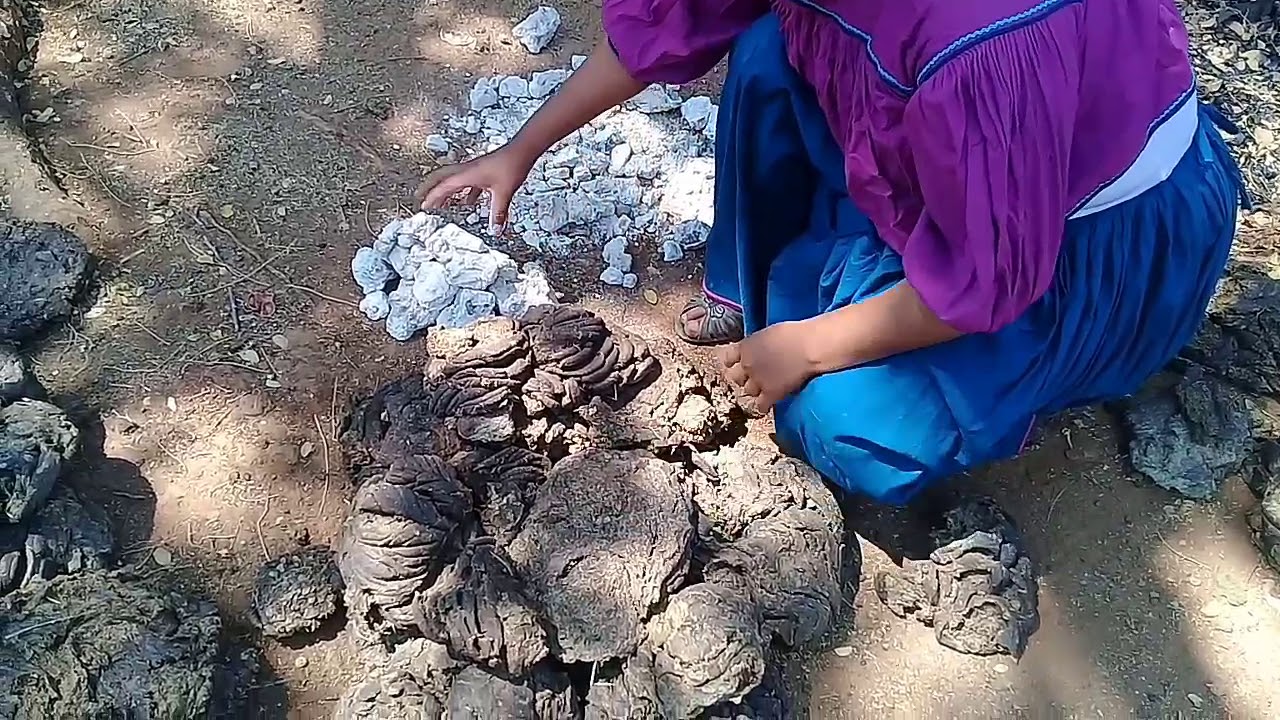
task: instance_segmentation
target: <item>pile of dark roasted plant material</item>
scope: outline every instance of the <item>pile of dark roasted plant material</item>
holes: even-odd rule
[[[581,308],[537,307],[522,323],[497,318],[461,331],[436,331],[429,340],[434,360],[426,372],[386,385],[354,409],[344,435],[359,484],[339,554],[350,628],[369,645],[375,668],[343,697],[337,716],[344,718],[782,718],[790,716],[775,676],[782,654],[814,644],[830,628],[841,601],[843,522],[834,497],[810,468],[738,438],[746,427],[731,394],[713,377],[704,377],[669,344],[652,344],[606,327],[602,320]]]
[[[1130,455],[1134,468],[1157,484],[1191,498],[1205,500],[1215,497],[1223,481],[1239,475],[1262,502],[1252,519],[1256,540],[1269,563],[1280,569],[1280,443],[1280,402],[1280,283],[1255,269],[1233,264],[1194,343],[1183,352],[1175,369],[1152,384],[1123,407],[1130,435]]]
[[[110,524],[63,482],[65,470],[79,459],[81,432],[62,410],[40,398],[46,397],[21,355],[0,346],[0,718],[242,718],[242,701],[256,671],[256,655],[230,651],[221,641],[221,622],[212,601],[195,598],[171,586],[161,577],[149,577],[123,570],[113,571],[115,543]]]

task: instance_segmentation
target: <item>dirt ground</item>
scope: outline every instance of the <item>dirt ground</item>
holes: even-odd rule
[[[103,262],[98,300],[76,326],[50,338],[37,360],[39,376],[57,392],[102,413],[103,454],[77,484],[117,519],[130,562],[170,562],[199,588],[214,593],[229,618],[243,618],[249,584],[262,561],[303,542],[328,543],[335,538],[350,495],[334,433],[346,400],[423,362],[419,344],[397,345],[358,315],[348,264],[355,248],[397,211],[430,163],[422,142],[446,110],[460,103],[476,75],[560,66],[589,47],[597,33],[597,4],[572,0],[556,4],[566,19],[552,50],[532,58],[510,40],[509,29],[533,4],[472,0],[82,0],[49,7],[40,41],[34,102],[48,154],[98,224],[90,243]],[[1131,477],[1110,417],[1099,409],[1058,420],[1025,456],[965,481],[993,491],[1025,528],[1043,565],[1042,626],[1023,661],[974,659],[940,648],[928,629],[891,617],[874,597],[869,575],[891,560],[863,539],[864,577],[843,629],[803,672],[802,688],[812,718],[1276,717],[1280,708],[1280,591],[1250,543],[1243,513],[1251,501],[1237,482],[1222,503],[1198,504],[1179,500]],[[584,252],[579,262],[552,264],[557,289],[642,334],[663,333],[695,282],[697,257],[676,268],[650,268],[635,291],[605,291],[598,281],[599,253]],[[355,669],[344,637],[333,632],[320,642],[297,649],[266,641],[272,676],[259,689],[264,717],[325,718]],[[873,537],[883,514],[853,506],[850,521]],[[643,300],[646,287],[659,291],[656,307]]]

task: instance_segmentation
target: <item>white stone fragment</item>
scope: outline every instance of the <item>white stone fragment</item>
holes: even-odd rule
[[[387,293],[380,290],[368,294],[360,301],[359,308],[369,320],[377,322],[386,318],[390,310]]]
[[[613,267],[606,267],[600,276],[601,282],[609,285],[620,286],[624,283],[625,273],[620,269]]]
[[[478,81],[470,92],[469,99],[471,110],[478,111],[498,105],[499,99],[496,89],[490,79],[482,79]]]
[[[697,220],[689,220],[678,225],[673,229],[671,240],[685,250],[692,250],[700,248],[706,244],[710,230],[709,226]]]
[[[636,287],[638,283],[638,276],[632,273],[627,273],[623,275],[621,286],[627,289],[632,289]]]
[[[657,207],[660,211],[672,217],[676,223],[692,220],[698,220],[709,226],[714,222],[714,159],[698,157],[688,159],[667,176],[668,181]]]
[[[448,152],[450,148],[449,142],[444,136],[437,134],[430,134],[425,141],[425,148],[430,152],[438,154],[443,154]]]
[[[552,69],[543,71],[534,72],[529,83],[529,95],[534,98],[546,98],[562,85],[569,75],[568,71],[561,69]]]
[[[351,268],[354,279],[362,291],[366,294],[384,290],[388,282],[396,277],[396,273],[385,257],[376,252],[373,248],[365,246],[358,249],[351,262]]]
[[[664,240],[661,246],[661,250],[664,262],[676,262],[683,259],[685,253],[681,244],[674,240]]]
[[[529,81],[522,77],[518,76],[506,76],[500,81],[497,88],[500,98],[528,98],[530,94],[530,86]]]
[[[571,67],[574,71],[578,69],[587,61],[587,56],[578,54],[571,55]]]
[[[623,169],[631,158],[632,154],[632,149],[627,143],[620,143],[611,150],[608,168],[608,172],[612,175],[617,175],[621,174]]]
[[[479,118],[475,116],[468,116],[465,121],[464,126],[464,131],[468,134],[474,135],[479,133],[481,129],[481,122]]]
[[[665,86],[657,84],[652,84],[635,96],[629,103],[640,112],[647,114],[653,114],[669,111],[681,106],[682,102],[679,95]]]
[[[553,8],[546,6],[541,6],[513,28],[512,34],[530,53],[535,54],[542,52],[552,40],[561,23],[560,14]]]
[[[389,222],[379,233],[373,245],[373,249],[380,255],[385,257],[397,243],[397,237],[403,222],[399,217]]]
[[[533,262],[524,264],[520,274],[514,279],[510,278],[511,273],[506,273],[495,282],[492,289],[495,296],[499,313],[504,316],[520,319],[532,308],[541,305],[556,303],[556,296],[541,266]]]
[[[488,247],[482,239],[453,223],[448,223],[433,233],[427,240],[427,246],[436,248],[438,258],[443,253],[451,251],[463,250],[475,253],[480,253],[488,251]]]
[[[509,257],[502,253],[490,250],[482,253],[459,251],[452,254],[445,266],[449,283],[460,288],[476,290],[486,290],[497,278],[504,265],[513,264]]]
[[[403,281],[395,290],[388,294],[389,310],[386,320],[386,331],[395,339],[402,342],[409,340],[418,332],[435,324],[439,311],[435,308],[418,303],[414,295],[413,282]]]
[[[705,137],[714,145],[716,137],[716,128],[718,120],[718,105],[713,105],[707,119],[704,127],[702,131]]]
[[[708,121],[713,111],[714,106],[710,98],[705,96],[696,96],[683,102],[680,109],[682,118],[695,130],[701,130],[706,127]]]
[[[616,237],[607,242],[602,249],[602,257],[608,267],[617,269],[625,273],[630,271],[633,257],[627,251],[627,241],[621,237]]]
[[[468,326],[480,320],[493,315],[496,305],[496,298],[492,292],[464,288],[459,290],[455,299],[436,319],[436,324],[441,327],[454,329]]]
[[[413,279],[412,290],[414,300],[422,306],[425,314],[433,312],[437,315],[452,302],[457,293],[457,287],[449,281],[444,264],[434,261],[429,261],[421,264],[418,268]]]

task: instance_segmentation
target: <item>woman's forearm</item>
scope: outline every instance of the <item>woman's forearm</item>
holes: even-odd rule
[[[813,327],[806,353],[815,374],[825,374],[876,361],[887,357],[953,340],[963,334],[941,320],[925,305],[916,291],[908,282],[904,281],[875,297],[812,318]]]
[[[601,41],[588,58],[544,105],[536,111],[512,140],[509,146],[527,156],[531,163],[557,142],[594,119],[602,113],[638,94],[646,85],[633,79],[621,64],[607,41]]]

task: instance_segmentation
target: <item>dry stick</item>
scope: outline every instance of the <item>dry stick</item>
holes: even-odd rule
[[[317,514],[317,519],[323,519],[330,486],[330,450],[328,440],[321,426],[318,415],[313,414],[313,420],[318,434],[322,442],[322,448],[324,455],[324,481],[321,497]]]
[[[241,330],[241,326],[234,295],[228,287],[227,292],[229,309],[233,330],[233,331],[237,336]]]
[[[149,329],[141,322],[136,319],[132,321],[142,330],[163,346],[168,346],[172,344],[165,340]]]
[[[119,204],[125,207],[136,209],[136,207],[124,200],[112,190],[104,175],[88,164],[87,160],[83,153],[79,153],[82,164],[89,173],[89,176],[96,180],[106,193]]]
[[[1211,570],[1210,566],[1176,550],[1165,538],[1158,528],[1155,533],[1167,549],[1178,557],[1201,567],[1202,568]]]
[[[268,493],[265,500],[262,513],[256,523],[255,527],[262,551],[266,560],[271,561],[272,557],[267,547],[262,529],[262,524],[270,508],[271,495]]]
[[[140,150],[126,150],[101,146],[89,143],[79,143],[68,140],[63,141],[72,148],[97,150],[104,153],[127,157],[138,156],[152,153],[157,150],[154,148],[148,148]]]
[[[253,269],[247,273],[239,273],[239,271],[233,271],[241,275],[240,277],[209,290],[204,291],[188,296],[191,299],[198,299],[227,290],[248,281],[252,281],[255,275],[268,267],[272,263],[287,254],[286,252],[281,252],[268,260],[264,261]]]

